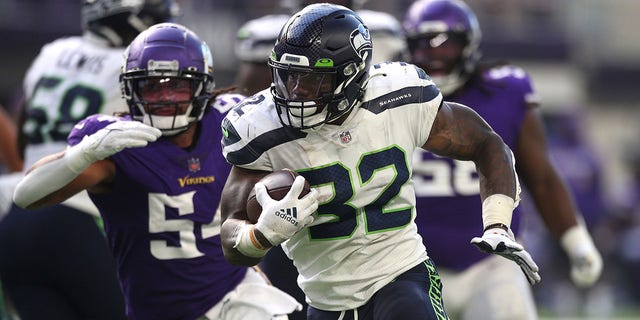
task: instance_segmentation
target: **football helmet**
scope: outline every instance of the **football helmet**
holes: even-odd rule
[[[311,5],[291,17],[282,30],[269,59],[268,63],[272,71],[273,84],[271,90],[280,119],[283,125],[300,129],[312,129],[333,121],[348,113],[356,105],[363,95],[372,53],[372,44],[369,32],[359,16],[346,7],[325,3]]]
[[[413,3],[406,13],[403,23],[412,62],[427,71],[441,91],[446,96],[454,92],[464,84],[474,70],[481,55],[479,49],[481,38],[481,33],[476,16],[466,4],[458,0],[420,0]]]
[[[195,33],[183,26],[175,23],[161,23],[153,26],[139,35],[125,51],[125,63],[120,79],[123,96],[128,104],[132,118],[161,130],[164,136],[175,135],[185,130],[194,123],[201,120],[211,98],[215,86],[213,78],[213,61],[209,47]],[[149,95],[163,95],[152,100]]]
[[[344,6],[353,10],[357,10],[361,8],[367,1],[367,0],[313,0],[280,0],[280,6],[291,11],[292,12],[296,12],[302,9],[302,8],[311,4],[320,3],[330,3]]]
[[[179,12],[178,4],[172,0],[84,0],[81,11],[82,25],[84,29],[106,39],[113,46],[127,46],[138,34],[154,24],[165,22],[172,22]]]
[[[242,25],[236,34],[235,53],[239,60],[244,61],[262,63],[266,63],[277,39],[282,26],[288,21],[290,15],[272,14],[251,20]]]

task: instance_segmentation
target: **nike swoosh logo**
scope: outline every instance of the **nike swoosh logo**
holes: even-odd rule
[[[227,129],[226,128],[222,128],[222,131],[225,138],[228,138],[229,137],[229,133]]]

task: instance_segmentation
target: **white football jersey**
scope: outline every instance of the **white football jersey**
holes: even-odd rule
[[[92,114],[100,113],[111,114],[116,111],[129,112],[126,103],[121,94],[119,82],[119,76],[123,61],[124,48],[112,48],[90,34],[63,38],[54,41],[43,46],[39,54],[35,59],[26,74],[23,85],[28,104],[28,112],[24,130],[28,137],[25,167],[30,167],[32,163],[45,155],[63,150],[66,145],[66,137],[75,123]]]
[[[373,294],[396,277],[426,259],[427,253],[415,226],[415,197],[411,180],[411,162],[413,150],[426,142],[442,100],[441,94],[427,75],[412,65],[404,63],[386,63],[371,67],[367,90],[362,103],[353,110],[346,121],[340,126],[326,124],[316,131],[304,132],[282,126],[269,90],[263,91],[246,99],[229,113],[223,123],[223,152],[228,161],[243,168],[272,171],[288,167],[302,175],[319,191],[322,199],[312,226],[303,229],[283,244],[284,251],[292,258],[300,274],[298,281],[310,305],[323,310],[336,311],[356,308],[367,302]]]
[[[90,33],[81,36],[75,36],[58,39],[43,46],[40,52],[31,65],[25,76],[23,86],[28,105],[26,121],[23,130],[28,140],[25,152],[25,169],[29,168],[33,163],[46,155],[64,150],[67,146],[66,137],[77,122],[90,115],[98,113],[111,114],[115,112],[129,112],[120,90],[119,77],[123,63],[124,48],[109,47],[105,42]],[[97,214],[97,210],[84,191],[78,195],[66,201],[65,204],[88,213]]]

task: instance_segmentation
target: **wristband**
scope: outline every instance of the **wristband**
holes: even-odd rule
[[[491,226],[496,224],[503,225],[508,229],[510,225],[515,202],[514,199],[503,194],[492,194],[483,201],[482,206],[482,211],[483,229],[486,230]]]
[[[261,258],[267,253],[269,248],[265,248],[257,239],[255,235],[254,225],[244,223],[237,227],[234,248],[244,255],[248,257],[257,258]]]
[[[485,232],[490,229],[495,228],[499,228],[504,230],[507,231],[509,230],[509,227],[506,225],[502,223],[495,223],[487,226],[483,229],[483,232]]]

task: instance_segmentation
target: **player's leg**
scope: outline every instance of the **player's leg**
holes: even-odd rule
[[[445,287],[444,299],[448,312],[457,319],[485,319],[490,320],[513,319],[537,319],[537,314],[530,286],[518,265],[507,259],[497,256],[488,256],[487,258],[464,271],[455,273],[447,270],[439,270]]]
[[[336,312],[323,311],[309,306],[308,311],[308,320],[394,320],[416,319],[435,320],[444,320],[449,319],[445,310],[442,298],[442,284],[438,273],[432,261],[427,260],[404,273],[381,289],[364,305],[355,310]]]
[[[0,224],[0,272],[6,291],[21,319],[124,319],[124,303],[116,277],[115,266],[106,245],[106,241],[90,215],[61,206],[55,206],[39,210],[29,211],[13,206],[10,213]]]
[[[364,317],[370,319],[430,319],[439,320],[448,319],[444,304],[442,298],[442,284],[438,273],[432,260],[428,260],[422,263],[399,276],[395,280],[384,287],[377,292],[372,299],[372,317]]]
[[[125,309],[124,298],[117,277],[116,265],[103,232],[96,222],[96,218],[81,211],[62,205],[58,205],[44,208],[42,214],[48,216],[50,225],[55,221],[60,224],[64,223],[64,227],[57,230],[51,237],[57,240],[59,247],[55,249],[60,257],[51,267],[57,278],[56,285],[63,294],[68,297],[74,308],[83,319],[125,319]]]

